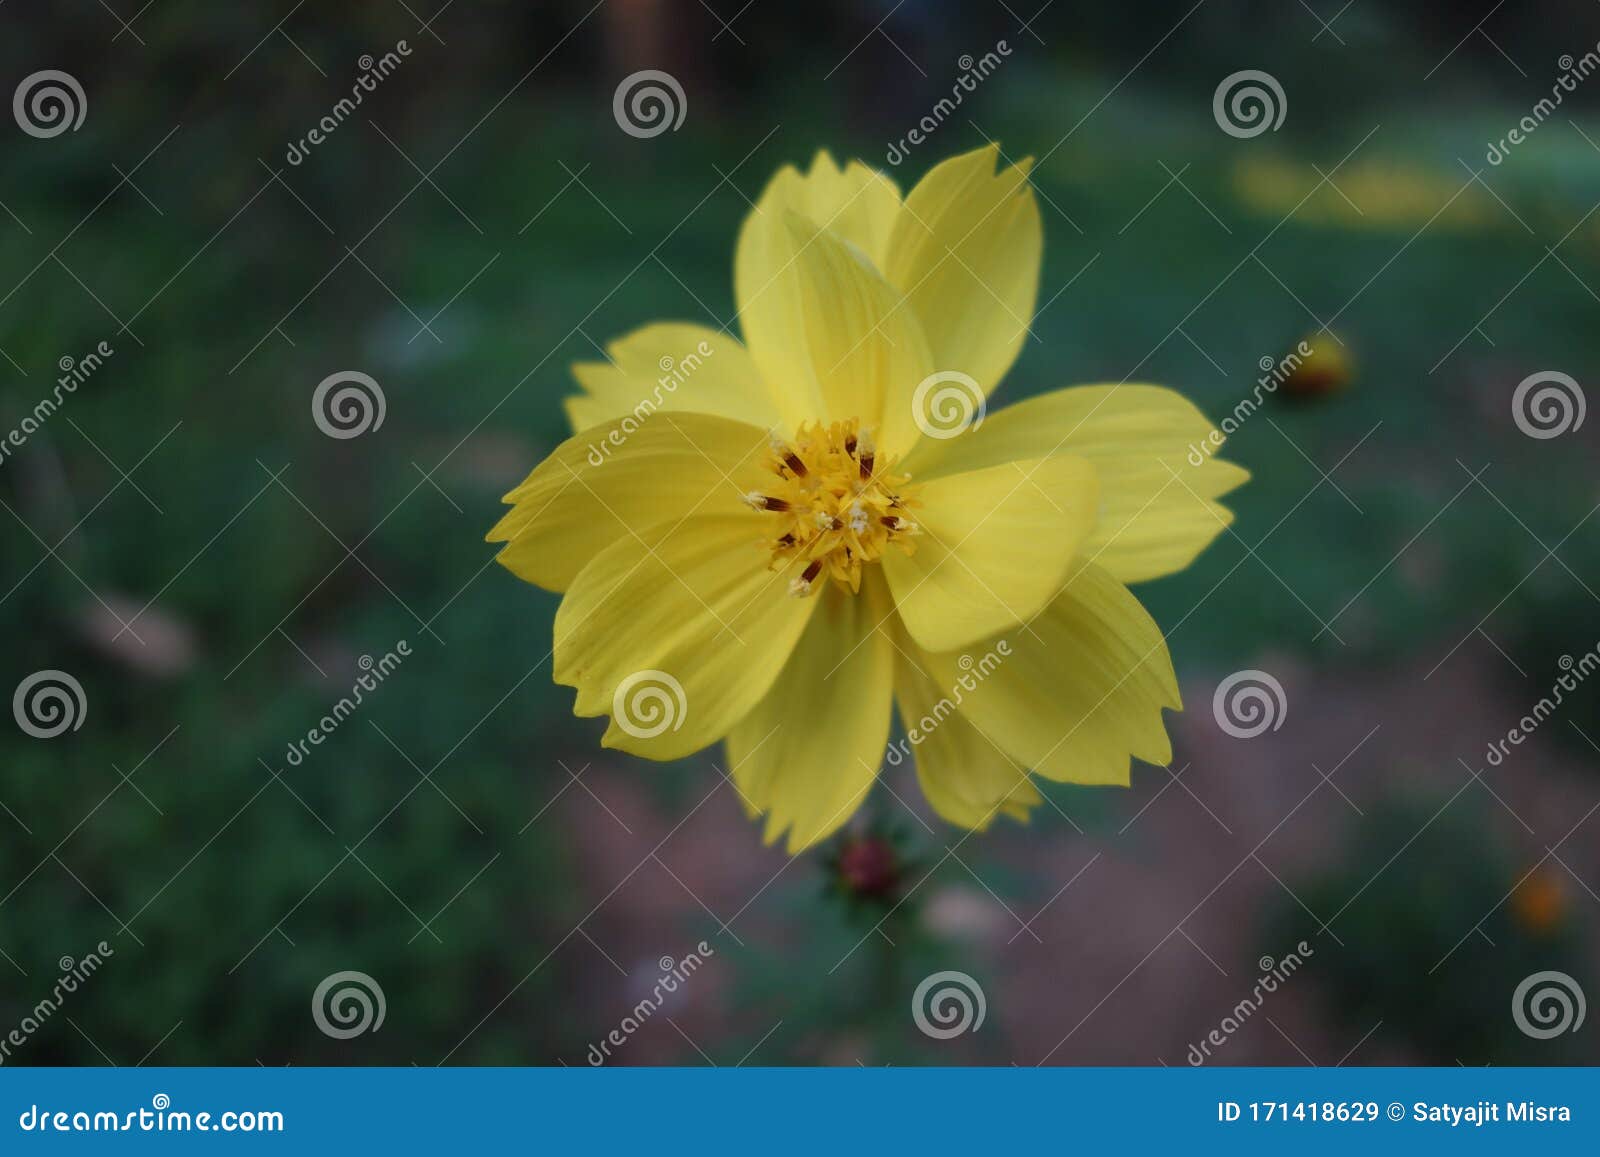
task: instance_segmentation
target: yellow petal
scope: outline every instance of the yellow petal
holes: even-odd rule
[[[975,470],[1005,462],[1062,453],[1084,457],[1093,464],[1101,485],[1102,505],[1098,522],[1082,550],[1123,583],[1142,581],[1184,569],[1232,520],[1232,511],[1214,501],[1249,479],[1249,471],[1215,457],[1222,436],[1195,406],[1176,392],[1150,384],[1076,386],[1027,400],[989,414],[981,425],[947,441],[924,440],[903,465],[915,475],[929,478]]]
[[[608,545],[638,536],[650,544],[671,531],[682,518],[747,511],[740,496],[769,477],[762,464],[769,437],[766,431],[726,418],[686,413],[658,413],[638,422],[632,416],[589,429],[561,444],[505,501],[514,505],[486,538],[507,544],[497,559],[519,577],[551,590],[565,590],[585,564]]]
[[[963,683],[943,687],[928,674],[928,662],[918,647],[902,633],[896,652],[895,695],[905,735],[889,749],[888,761],[893,766],[913,759],[923,793],[939,816],[959,826],[984,832],[999,814],[1026,821],[1030,808],[1043,800],[1024,766],[1017,764],[960,713],[958,704],[967,692]],[[1003,662],[1004,656],[978,656],[961,675],[966,682],[975,684],[993,671],[996,660]]]
[[[749,217],[741,237],[736,274],[736,293],[750,353],[771,388],[784,423],[791,430],[803,422],[858,419],[874,432],[881,452],[902,455],[919,437],[910,403],[917,385],[933,371],[927,343],[913,312],[873,266],[865,252],[801,215],[775,205]]]
[[[770,844],[787,830],[790,855],[830,836],[856,812],[874,781],[887,744],[893,685],[893,649],[885,632],[874,629],[893,616],[880,576],[870,574],[855,597],[832,584],[811,601],[819,604],[805,632],[769,693],[729,735],[728,752],[732,775],[750,811],[767,814],[765,837]]]
[[[934,652],[951,650],[1027,621],[1049,602],[1060,587],[1094,522],[1099,493],[1093,469],[1084,459],[1060,457],[1011,463],[923,482],[912,490],[919,505],[912,510],[922,532],[910,557],[891,548],[882,561],[901,618],[915,642]]]
[[[790,597],[787,577],[765,569],[768,559],[747,511],[742,516],[692,518],[651,546],[627,535],[596,555],[583,569],[562,601],[555,620],[553,670],[556,682],[577,688],[575,715],[613,717],[602,744],[657,760],[682,758],[724,737],[763,697],[786,662],[819,600]]]
[[[995,174],[999,146],[991,145],[936,165],[908,195],[896,221],[883,268],[890,282],[904,293],[928,336],[937,370],[969,374],[986,394],[993,390],[1016,359],[1035,310],[1042,253],[1042,228],[1035,196],[1027,179],[1031,158]]]
[[[1045,611],[1032,621],[1032,632],[1019,631],[969,647],[969,658],[998,654],[1004,660],[961,699],[963,715],[1020,764],[1049,779],[1082,784],[1128,784],[1130,755],[1154,764],[1169,764],[1172,754],[1161,716],[1161,709],[1182,707],[1166,644],[1158,627],[1130,592],[1105,571],[1091,564],[1082,567]],[[936,683],[951,688],[964,673],[959,653],[925,654],[925,666]]]
[[[690,323],[656,323],[639,329],[607,345],[608,362],[582,362],[573,366],[574,375],[586,392],[566,398],[565,406],[575,432],[631,416],[640,421],[658,411],[689,411],[726,416],[765,429],[778,424],[778,412],[745,348],[730,335]]]
[[[809,172],[802,175],[793,165],[786,165],[773,176],[742,227],[736,266],[758,256],[757,251],[743,252],[746,239],[760,245],[760,232],[752,227],[774,213],[781,217],[785,211],[797,213],[861,250],[880,268],[901,203],[899,190],[892,179],[856,160],[841,169],[825,149],[816,154]],[[761,279],[748,283],[752,292],[761,289]],[[742,312],[745,300],[738,301]]]

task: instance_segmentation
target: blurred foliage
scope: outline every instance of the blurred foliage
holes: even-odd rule
[[[1576,902],[1586,900],[1553,857],[1528,872],[1504,848],[1484,846],[1490,819],[1465,801],[1447,809],[1443,799],[1432,805],[1392,803],[1370,814],[1341,865],[1299,890],[1306,909],[1287,899],[1273,931],[1285,940],[1305,936],[1308,909],[1333,924],[1339,944],[1316,956],[1307,974],[1327,992],[1331,1015],[1352,1026],[1374,1025],[1378,1034],[1405,1041],[1420,1063],[1443,1065],[1580,1063],[1591,1055],[1575,1032],[1542,1041],[1522,1033],[1508,1010],[1522,980],[1538,972],[1560,970],[1590,988]],[[1537,1027],[1549,1011],[1523,1007]],[[1404,859],[1388,864],[1398,848],[1405,848]]]

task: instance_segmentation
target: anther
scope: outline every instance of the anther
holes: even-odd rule
[[[870,431],[862,431],[859,438],[860,458],[860,478],[864,481],[871,480],[875,458],[875,447]]]
[[[769,439],[769,446],[774,456],[784,463],[796,477],[806,477],[808,472],[805,463],[789,445],[782,440],[774,436]]]
[[[920,528],[914,520],[897,516],[889,515],[881,517],[880,522],[891,531],[908,535],[914,535],[920,533]]]
[[[822,570],[823,564],[821,560],[813,560],[801,574],[791,581],[789,588],[790,593],[798,598],[811,594],[813,582]]]
[[[759,510],[767,510],[775,512],[787,512],[792,508],[787,501],[782,499],[763,495],[758,492],[752,491],[742,496],[742,501],[754,509]]]

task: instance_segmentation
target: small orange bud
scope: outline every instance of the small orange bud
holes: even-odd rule
[[[900,867],[895,849],[888,839],[873,834],[849,839],[837,852],[836,869],[840,883],[846,894],[866,898],[882,898],[893,894],[900,882]]]
[[[1561,882],[1553,871],[1541,867],[1529,875],[1515,890],[1512,901],[1512,911],[1517,923],[1525,930],[1537,934],[1546,934],[1556,929],[1564,922],[1566,911],[1566,895]]]
[[[1348,384],[1352,375],[1352,361],[1348,349],[1326,332],[1305,338],[1283,362],[1290,370],[1281,387],[1286,396],[1296,400],[1317,400],[1341,392]],[[1300,350],[1309,350],[1309,355],[1302,355]]]

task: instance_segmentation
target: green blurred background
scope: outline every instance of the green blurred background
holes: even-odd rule
[[[88,99],[82,128],[43,140],[0,124],[0,428],[15,429],[73,360],[105,341],[114,353],[0,469],[0,614],[7,690],[42,668],[69,671],[86,692],[83,726],[49,741],[0,727],[0,1034],[29,1015],[71,959],[106,941],[116,955],[7,1059],[8,1064],[576,1064],[652,990],[663,964],[708,943],[708,963],[611,1057],[614,1064],[1182,1063],[1268,967],[1305,940],[1307,965],[1215,1052],[1215,1063],[1567,1063],[1600,1058],[1596,1024],[1544,1041],[1517,1030],[1511,993],[1529,973],[1559,969],[1595,995],[1600,876],[1600,698],[1584,689],[1496,768],[1483,755],[1600,636],[1595,425],[1535,440],[1512,421],[1512,391],[1536,370],[1592,381],[1600,344],[1600,80],[1582,85],[1498,166],[1484,156],[1600,37],[1600,9],[1576,0],[1484,13],[1449,3],[1156,1],[1138,5],[733,0],[206,5],[12,1],[0,13],[4,91],[43,68],[69,71]],[[966,839],[927,812],[905,767],[890,772],[850,834],[792,864],[745,819],[714,752],[665,768],[604,752],[546,662],[554,600],[496,568],[482,539],[507,491],[563,436],[569,364],[653,319],[728,324],[737,225],[773,170],[824,148],[886,167],[904,189],[937,160],[993,139],[1012,157],[1034,156],[1046,238],[1039,317],[997,404],[1076,382],[1156,381],[1180,389],[1218,419],[1255,385],[1260,364],[1315,336],[1325,360],[1243,425],[1227,453],[1253,470],[1234,527],[1189,571],[1138,590],[1166,631],[1185,692],[1171,771],[1138,766],[1131,791],[1053,787],[1033,822]],[[1282,727],[1250,741],[1223,734],[1209,710],[1219,680],[1246,667],[1270,671],[1287,692]],[[918,981],[947,968],[971,974],[987,996],[984,1025],[949,1041],[919,1033],[909,1010]],[[310,417],[316,384],[343,369],[371,374],[387,396],[383,427],[348,441],[324,437]],[[346,969],[370,974],[386,996],[382,1029],[339,1040],[319,1031],[309,1005],[321,979]],[[671,72],[688,98],[680,130],[636,140],[612,119],[613,89],[647,67]],[[1287,95],[1282,128],[1239,140],[1213,120],[1213,90],[1241,68],[1270,71]],[[412,654],[328,741],[295,767],[286,749],[402,639]],[[363,70],[404,39],[411,55],[301,164],[285,158]],[[1000,40],[1005,62],[898,165],[885,155]]]

